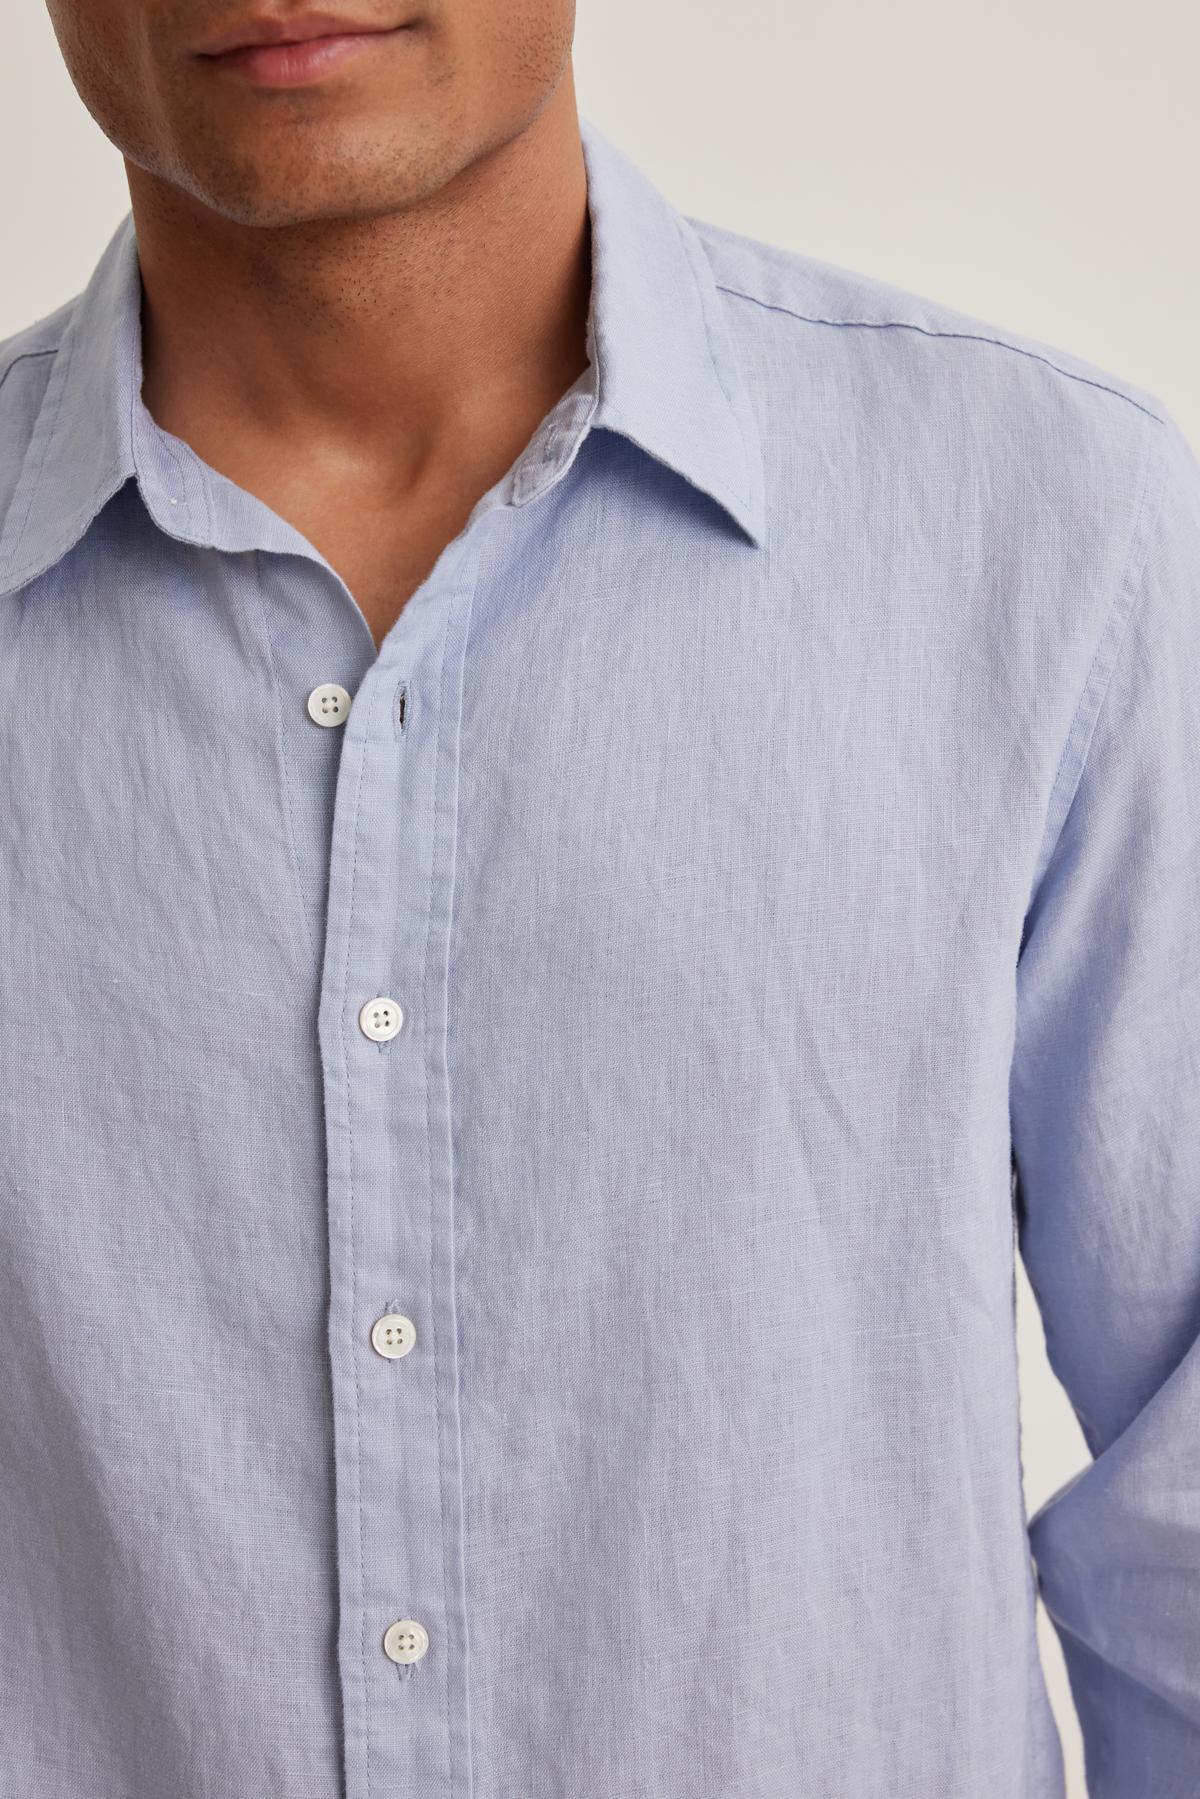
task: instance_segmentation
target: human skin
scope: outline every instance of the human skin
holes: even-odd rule
[[[144,398],[156,421],[301,529],[344,578],[378,642],[480,494],[504,472],[550,406],[585,366],[584,330],[590,279],[585,180],[570,60],[573,0],[332,0],[317,16],[287,0],[47,0],[67,68],[85,105],[125,159],[143,279]],[[236,49],[236,41],[265,36],[295,40],[295,48]]]

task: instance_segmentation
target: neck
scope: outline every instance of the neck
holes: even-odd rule
[[[549,406],[586,366],[585,333],[590,277],[585,174],[573,90],[567,79],[531,126],[399,211],[365,219],[327,219],[264,230],[229,221],[178,189],[130,165],[128,172],[143,284],[143,397],[161,426],[193,441],[238,432],[284,439],[307,433],[359,456],[373,445],[394,464],[418,468],[438,443],[462,434],[514,402]]]

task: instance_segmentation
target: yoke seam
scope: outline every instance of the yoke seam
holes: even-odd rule
[[[1163,415],[1116,388],[1063,367],[1050,357],[1002,338],[979,332],[932,329],[907,320],[838,319],[804,313],[794,307],[768,300],[719,279],[715,284],[720,291],[745,300],[764,309],[779,312],[805,323],[855,329],[895,329],[912,331],[930,338],[981,342],[1039,362],[1065,378],[1110,394],[1161,424]]]

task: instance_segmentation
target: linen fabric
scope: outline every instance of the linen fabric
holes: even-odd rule
[[[593,265],[587,368],[443,551],[378,648],[347,585],[302,533],[154,423],[142,400],[137,234],[125,218],[83,293],[0,349],[0,896],[0,1754],[6,1799],[1062,1799],[1063,1760],[1035,1647],[1039,1591],[1063,1641],[1095,1799],[1197,1799],[1200,1749],[1200,464],[1158,397],[1076,356],[874,279],[685,215],[591,120],[583,121]],[[1092,1459],[1029,1519],[1023,1501],[1013,1292],[1020,1253]],[[331,681],[352,697],[344,724],[322,728],[307,697]],[[371,1331],[389,1313],[416,1334],[402,1357],[378,1352]],[[399,1033],[376,1041],[359,1020],[374,999],[400,1009]]]

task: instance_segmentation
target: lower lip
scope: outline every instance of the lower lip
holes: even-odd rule
[[[335,34],[296,42],[245,46],[205,59],[215,67],[236,73],[255,85],[277,89],[309,85],[337,72],[362,55],[390,44],[405,34],[409,28],[399,27],[388,31]]]

